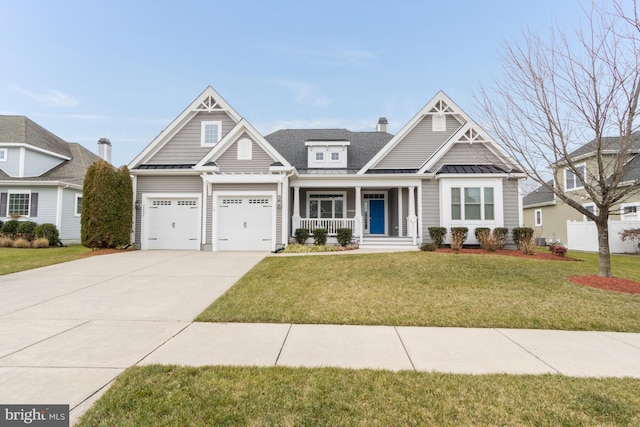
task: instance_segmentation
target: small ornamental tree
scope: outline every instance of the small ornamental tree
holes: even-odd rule
[[[83,198],[81,218],[81,241],[83,245],[92,248],[110,248],[123,247],[130,243],[130,235],[132,224],[132,213],[133,203],[132,184],[128,169],[126,165],[116,170],[106,161],[96,161],[88,168],[83,185]]]

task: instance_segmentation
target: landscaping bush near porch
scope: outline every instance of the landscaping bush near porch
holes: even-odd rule
[[[570,253],[583,262],[547,261],[495,255],[479,255],[416,251],[396,253],[331,255],[320,257],[268,257],[255,267],[195,320],[201,321],[309,323],[387,325],[486,327],[580,330],[600,330],[640,332],[640,296],[595,289],[572,283],[567,278],[571,276],[598,274],[597,254]],[[621,277],[640,282],[640,270],[634,257],[612,256],[613,270]]]

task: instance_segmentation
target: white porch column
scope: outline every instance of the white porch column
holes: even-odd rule
[[[293,211],[292,226],[291,235],[294,236],[296,229],[300,228],[300,191],[300,186],[294,186],[294,195],[292,203],[293,203]]]
[[[398,236],[403,238],[404,232],[402,218],[403,217],[402,212],[403,198],[402,191],[402,187],[398,187],[398,223],[399,221],[398,228]]]
[[[415,187],[409,187],[409,206],[408,225],[407,225],[409,233],[409,237],[413,237],[413,244],[417,244],[417,235],[416,231],[417,219],[415,211]]]
[[[354,233],[357,238],[358,236],[358,243],[362,243],[363,229],[362,207],[361,190],[361,186],[356,186],[355,189],[355,218],[354,216],[355,228]]]

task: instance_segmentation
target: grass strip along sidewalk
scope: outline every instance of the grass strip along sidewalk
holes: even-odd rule
[[[629,379],[601,379],[571,378],[554,375],[530,376],[492,375],[471,376],[417,372],[397,372],[319,368],[256,368],[222,367],[190,368],[170,366],[133,367],[121,375],[110,389],[81,419],[79,427],[96,426],[259,426],[324,425],[328,426],[415,425],[460,426],[530,425],[541,426],[615,426],[640,424],[640,381]]]

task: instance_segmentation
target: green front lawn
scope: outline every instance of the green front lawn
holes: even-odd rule
[[[335,369],[210,367],[198,368],[167,366],[132,367],[121,375],[107,392],[82,418],[77,426],[284,426],[304,425],[341,426],[393,426],[404,425],[469,426],[521,425],[540,426],[603,426],[640,425],[640,380],[571,378],[557,375],[527,376],[499,375],[459,375],[404,371],[396,373],[385,371]]]
[[[56,247],[35,249],[27,248],[0,248],[0,275],[2,275],[65,262],[75,260],[83,257],[86,253],[92,250],[80,245],[72,245],[67,247]]]
[[[495,255],[452,254],[416,251],[395,253],[293,257],[276,256],[265,259],[198,317],[196,321],[350,324],[522,328],[576,330],[640,331],[640,294],[625,294],[585,287],[567,281],[568,276],[598,274],[597,254],[570,254],[582,261],[547,261]],[[612,256],[614,275],[640,282],[640,257]]]

